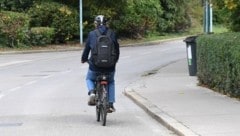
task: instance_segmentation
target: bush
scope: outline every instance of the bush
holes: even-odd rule
[[[33,0],[1,0],[0,3],[0,8],[5,10],[19,12],[25,11],[31,7],[33,3]]]
[[[240,10],[240,6],[239,4],[236,9],[233,11],[231,11],[230,20],[229,18],[230,22],[230,28],[231,30],[236,32],[240,32],[240,23],[239,25],[240,17],[239,18]],[[238,3],[240,4],[240,2]]]
[[[1,11],[0,14],[0,34],[4,37],[5,37],[6,46],[11,47],[17,47],[22,46],[28,44],[29,37],[28,35],[29,21],[29,17],[25,14],[14,12],[5,11]]]
[[[0,48],[6,47],[7,43],[7,40],[5,39],[7,39],[4,34],[3,35],[0,31]]]
[[[33,27],[32,29],[31,27],[30,34],[30,41],[31,45],[46,45],[51,43],[53,39],[54,35],[54,28],[44,27]]]
[[[44,2],[46,3],[36,4],[31,8],[29,9],[28,14],[29,14],[31,18],[31,22],[30,23],[32,27],[50,27],[54,28],[55,32],[55,36],[54,38],[56,43],[60,42],[61,43],[71,40],[79,29],[78,20],[78,15],[76,10],[71,9],[65,5],[60,4],[53,2]]]
[[[131,1],[127,1],[127,3],[125,8],[123,11],[124,13],[119,17],[119,21],[115,21],[114,24],[117,29],[126,36],[129,36],[133,38],[139,38],[143,37],[147,34],[154,31],[157,25],[158,18],[162,13],[162,8],[159,2],[159,0],[150,0],[146,1],[142,0],[141,1],[137,0],[133,0]]]
[[[158,25],[158,31],[161,32],[182,32],[184,31],[191,26],[191,21],[188,9],[188,7],[187,3],[189,3],[188,1],[184,0],[160,0],[162,6],[164,11],[162,15],[157,18],[159,18]],[[196,0],[195,3],[197,3]]]
[[[206,85],[224,94],[240,98],[240,60],[239,62],[240,54],[240,33],[223,33],[225,34],[205,35],[201,36],[197,38],[197,60],[198,78],[200,83],[204,85]]]

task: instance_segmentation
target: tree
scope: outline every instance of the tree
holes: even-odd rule
[[[128,0],[125,7],[123,8],[123,12],[121,15],[117,15],[119,16],[119,20],[116,21],[115,24],[118,28],[120,32],[126,36],[129,36],[133,38],[139,38],[143,37],[148,34],[155,31],[158,23],[158,19],[162,14],[162,8],[158,0],[147,0],[149,1],[141,0]]]
[[[223,19],[222,19],[227,26],[233,31],[240,31],[240,23],[239,25],[240,19],[240,15],[239,17],[240,11],[240,1],[238,0],[215,0],[212,2],[216,3],[216,4],[219,8],[220,9],[222,14],[218,15],[221,16],[223,16]]]
[[[33,1],[31,0],[11,0],[13,1],[9,0],[1,0],[0,3],[0,8],[5,10],[16,11],[20,12],[25,11],[31,7],[33,3]]]
[[[187,1],[185,0],[160,0],[162,6],[164,11],[162,16],[160,16],[159,24],[158,27],[158,31],[162,32],[178,32],[183,31],[188,28],[189,28],[191,23],[189,14],[188,13],[186,9],[187,9]]]

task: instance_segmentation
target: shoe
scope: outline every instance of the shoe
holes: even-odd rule
[[[116,110],[113,105],[113,103],[110,103],[109,107],[108,112],[109,113],[115,112]]]
[[[95,106],[96,105],[95,98],[95,93],[91,92],[90,91],[88,104],[90,106]]]

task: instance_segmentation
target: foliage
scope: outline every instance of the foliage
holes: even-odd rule
[[[184,0],[160,0],[164,12],[163,15],[159,16],[159,18],[158,31],[160,32],[164,31],[165,32],[180,32],[185,30],[190,27],[191,23],[189,12],[185,9],[188,9],[188,4],[187,6],[188,1]]]
[[[238,0],[215,0],[213,1],[216,6],[214,7],[217,7],[217,11],[219,12],[218,16],[221,20],[223,24],[224,22],[232,31],[236,31],[236,32],[240,31],[240,27],[239,23],[240,19],[239,15],[240,13],[240,1]]]
[[[221,33],[223,34],[206,35],[200,36],[197,40],[197,60],[198,78],[200,83],[204,85],[206,85],[224,94],[228,94],[228,95],[236,97],[240,97],[240,62],[239,60],[240,56],[239,51],[240,53],[240,44],[239,46],[240,40],[240,33]]]
[[[238,2],[240,1],[236,0],[224,0],[224,3],[226,7],[230,10],[235,10],[237,7],[239,3]]]
[[[79,0],[49,0],[47,1],[46,2],[52,1],[51,2],[53,1],[56,2],[67,5],[73,7],[78,8],[79,6]],[[84,2],[84,4],[85,4],[85,3]]]
[[[78,15],[76,10],[72,9],[71,10],[68,6],[53,2],[45,2],[43,3],[38,3],[33,6],[28,12],[31,18],[31,27],[50,27],[55,28],[55,40],[56,44],[58,42],[63,43],[72,39],[73,38],[75,33],[79,30],[78,27]]]
[[[6,10],[10,11],[14,11],[18,12],[25,11],[31,7],[33,3],[33,1],[31,0],[1,0],[0,3],[0,8]]]
[[[18,47],[24,44],[27,44],[28,39],[29,17],[25,14],[21,13],[1,11],[0,14],[0,34],[4,36],[7,39],[5,40],[4,40],[9,47]]]
[[[150,32],[152,32],[156,29],[158,18],[162,13],[162,9],[158,0],[151,0],[147,1],[143,0],[130,0],[125,4],[127,5],[124,9],[122,14],[115,20],[114,25],[118,31],[126,36],[129,36],[133,38],[138,38],[143,37]]]
[[[141,38],[153,34],[162,34],[168,32],[182,32],[188,30],[189,27],[199,27],[202,22],[200,19],[202,18],[202,7],[198,5],[201,1],[195,0],[122,0],[115,1],[111,0],[83,0],[83,17],[84,35],[85,37],[90,30],[94,29],[93,21],[96,15],[102,14],[110,19],[110,26],[117,32],[120,37],[135,38]],[[16,0],[12,1],[8,0],[1,0],[1,9],[9,10],[27,13],[31,18],[30,27],[48,27],[55,28],[55,43],[63,43],[72,40],[76,37],[79,38],[79,0]]]
[[[240,20],[240,15],[239,17],[240,11],[240,1],[239,1],[235,9],[230,11],[230,29],[236,32],[239,32],[240,30],[240,22],[239,24]]]
[[[84,29],[85,34],[86,36],[88,32],[94,28],[93,21],[94,23],[94,19],[96,16],[101,14],[106,16],[109,20],[111,27],[115,28],[117,31],[117,28],[115,24],[115,20],[119,20],[119,15],[122,14],[123,14],[124,8],[127,4],[127,1],[125,0],[111,1],[113,0],[83,0],[83,11]]]
[[[44,27],[33,27],[32,29],[31,27],[30,33],[30,37],[31,45],[46,45],[51,43],[53,39],[54,35],[54,28]]]
[[[6,47],[7,43],[7,38],[0,30],[0,48]]]
[[[87,33],[94,28],[93,21],[95,16],[99,14],[103,14],[110,19],[110,25],[117,32],[120,37],[135,38],[140,38],[145,37],[151,34],[162,34],[167,33],[188,31],[190,27],[193,28],[198,28],[202,26],[203,8],[201,4],[202,1],[184,0],[120,0],[116,1],[110,0],[83,0],[83,16],[84,36],[87,36]],[[31,27],[54,27],[56,32],[55,39],[56,43],[61,42],[65,42],[69,40],[73,40],[74,37],[79,37],[79,17],[78,13],[79,9],[79,0],[7,0],[0,0],[1,9],[22,12],[27,12],[31,18]],[[238,12],[235,11],[239,5],[238,0],[216,0],[212,0],[214,7],[214,21],[221,24],[222,22],[227,20],[229,25],[233,26],[232,29],[240,28],[237,18]],[[73,14],[66,16],[69,10]],[[66,11],[61,12],[61,8]],[[227,18],[231,17],[232,19],[224,19]],[[237,21],[232,21],[234,19]]]

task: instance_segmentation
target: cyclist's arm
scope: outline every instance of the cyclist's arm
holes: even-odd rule
[[[88,61],[88,57],[91,49],[90,46],[90,33],[86,42],[85,47],[82,54],[81,62],[84,63]]]
[[[115,46],[116,48],[117,57],[117,61],[118,61],[120,53],[119,45],[116,34],[113,32],[112,34],[112,38]]]

